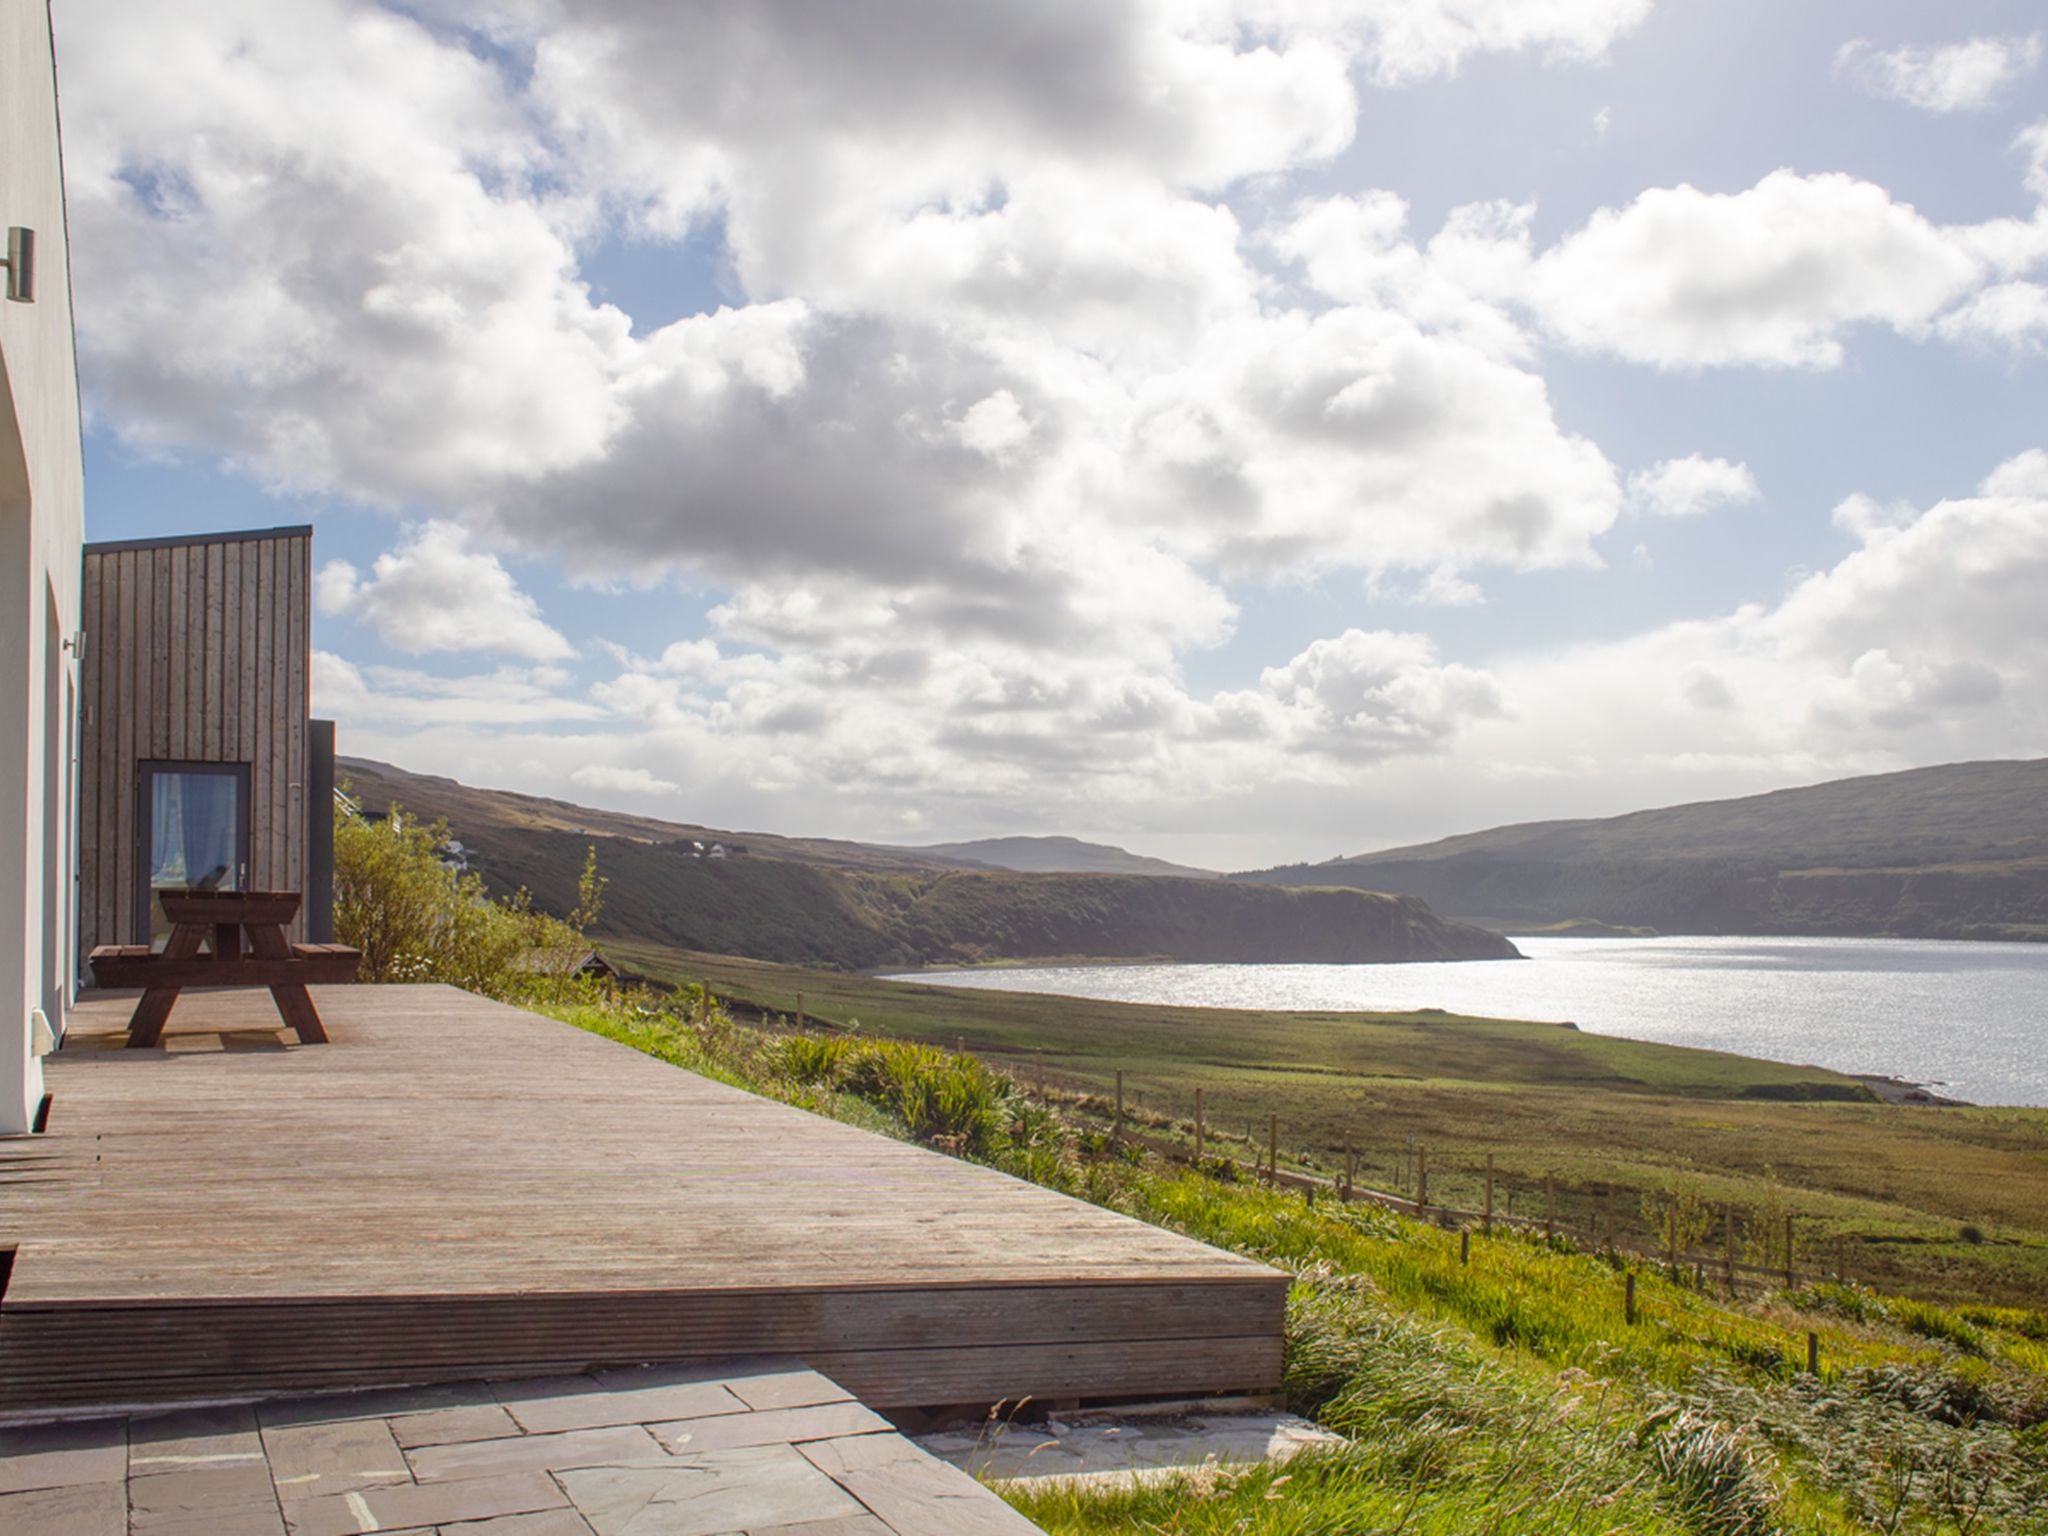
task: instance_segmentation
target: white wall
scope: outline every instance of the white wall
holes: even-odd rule
[[[50,26],[46,0],[0,0],[0,225],[31,227],[38,237],[35,302],[0,301],[0,1135],[28,1130],[42,1095],[41,1063],[32,1053],[30,1010],[43,1008],[58,1028],[69,999],[75,876],[70,805],[72,730],[65,701],[76,686],[76,659],[60,642],[78,628],[83,521],[81,449]]]

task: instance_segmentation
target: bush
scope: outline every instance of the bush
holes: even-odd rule
[[[334,927],[337,940],[363,951],[359,977],[366,982],[442,982],[496,997],[525,997],[538,988],[564,989],[587,947],[579,927],[534,910],[523,891],[507,902],[492,899],[479,876],[451,868],[440,856],[449,838],[445,822],[424,823],[408,819],[396,803],[382,820],[374,820],[336,803]],[[576,914],[579,924],[594,918],[603,890],[592,849],[587,859]]]

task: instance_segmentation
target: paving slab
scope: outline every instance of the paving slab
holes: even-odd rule
[[[1080,1481],[1096,1485],[1129,1484],[1169,1478],[1208,1462],[1237,1465],[1287,1461],[1304,1450],[1345,1446],[1345,1438],[1291,1413],[1249,1413],[1068,1421],[1055,1418],[1041,1425],[1011,1424],[994,1433],[948,1432],[919,1436],[916,1443],[935,1456],[974,1475],[997,1482]]]
[[[820,1373],[795,1365],[782,1368],[764,1370],[732,1377],[728,1387],[752,1409],[761,1410],[798,1407],[822,1403],[852,1401],[854,1396]]]
[[[312,1422],[273,1428],[266,1426],[261,1434],[272,1473],[280,1493],[286,1498],[302,1500],[412,1481],[412,1474],[387,1422],[381,1419],[348,1419],[335,1422]]]
[[[658,1442],[671,1453],[699,1452],[777,1443],[793,1443],[871,1433],[894,1433],[892,1424],[857,1402],[842,1402],[647,1425]]]
[[[0,1494],[0,1530],[11,1536],[127,1536],[125,1492],[119,1482],[103,1482],[89,1485],[52,1488]]]
[[[772,1445],[678,1457],[669,1468],[570,1470],[557,1478],[598,1536],[725,1536],[750,1529],[866,1514],[863,1503],[790,1445]]]
[[[511,1515],[473,1522],[461,1522],[439,1526],[436,1536],[593,1536],[592,1529],[579,1513],[570,1508],[536,1513]]]
[[[248,1405],[200,1408],[134,1419],[130,1422],[128,1465],[130,1477],[210,1467],[242,1465],[262,1466],[266,1459],[254,1409]]]
[[[411,1484],[356,1490],[303,1501],[283,1500],[283,1512],[290,1536],[363,1536],[424,1525],[437,1526],[504,1515],[562,1508],[569,1503],[554,1480],[542,1472],[429,1485]]]
[[[1031,1536],[1040,1529],[999,1500],[961,1470],[938,1461],[899,1436],[868,1436],[806,1443],[795,1449],[858,1499],[901,1536]]]
[[[408,1453],[416,1479],[423,1484],[520,1473],[557,1471],[594,1466],[626,1466],[670,1461],[670,1455],[647,1429],[636,1423],[426,1447]]]
[[[126,1424],[121,1420],[109,1420],[24,1427],[0,1430],[0,1494],[99,1483],[120,1483],[127,1474]]]
[[[464,1406],[398,1416],[390,1420],[393,1436],[404,1449],[498,1438],[519,1433],[520,1427],[500,1404],[485,1402]]]
[[[498,1389],[499,1400],[526,1433],[545,1433],[664,1420],[676,1420],[740,1412],[750,1406],[717,1380],[610,1389],[588,1375],[506,1385]]]
[[[965,1474],[920,1450],[830,1379],[780,1358],[634,1369],[486,1384],[181,1410],[135,1418],[27,1427],[0,1432],[0,1471],[20,1481],[69,1480],[0,1492],[0,1536],[1008,1536],[1036,1530]]]

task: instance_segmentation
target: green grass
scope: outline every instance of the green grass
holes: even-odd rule
[[[970,1051],[1030,1081],[1042,1069],[1053,1088],[1105,1096],[1122,1069],[1130,1107],[1163,1124],[1160,1134],[1185,1140],[1199,1087],[1211,1136],[1241,1156],[1248,1129],[1263,1144],[1268,1114],[1279,1113],[1283,1164],[1328,1172],[1342,1167],[1346,1143],[1357,1148],[1360,1181],[1383,1188],[1413,1188],[1412,1141],[1423,1149],[1433,1201],[1474,1208],[1482,1201],[1484,1158],[1494,1156],[1500,1208],[1540,1216],[1551,1178],[1560,1219],[1599,1232],[1610,1210],[1621,1237],[1650,1238],[1644,1206],[1676,1193],[1708,1206],[1733,1205],[1746,1232],[1744,1257],[1778,1262],[1785,1213],[1794,1214],[1800,1268],[1834,1267],[1838,1251],[1852,1277],[1935,1300],[2026,1302],[2048,1292],[2048,1110],[1899,1107],[1873,1102],[1853,1080],[1827,1071],[1589,1034],[1550,1024],[1473,1020],[1440,1013],[1390,1015],[1165,1008],[906,983],[606,941],[617,960],[657,977],[700,976],[738,1008],[815,1021]]]
[[[1192,1170],[1123,1144],[1034,1102],[1016,1083],[971,1055],[868,1035],[750,1028],[691,990],[666,1001],[573,996],[542,1008],[655,1056],[823,1113],[955,1151],[1291,1272],[1285,1381],[1289,1405],[1351,1438],[1348,1446],[1279,1468],[1195,1469],[1168,1484],[1107,1493],[1071,1488],[1008,1492],[1013,1503],[1057,1536],[1114,1531],[1340,1536],[1344,1533],[1554,1533],[1558,1536],[1837,1536],[1866,1532],[1960,1536],[2048,1532],[2048,1315],[2028,1308],[1946,1308],[1861,1287],[1816,1286],[1730,1306],[1648,1265],[1636,1268],[1637,1321],[1623,1319],[1624,1272],[1614,1262],[1520,1233],[1475,1237],[1468,1257],[1454,1234],[1369,1206],[1321,1202]],[[1822,1374],[1802,1373],[1807,1332],[1819,1337]]]

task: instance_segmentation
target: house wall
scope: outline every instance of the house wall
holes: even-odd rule
[[[34,1052],[31,1012],[38,1009],[61,1031],[75,973],[71,748],[77,667],[64,639],[79,628],[82,466],[53,55],[45,0],[0,0],[0,229],[18,224],[37,232],[36,289],[33,302],[0,301],[0,1136],[29,1130],[43,1094],[41,1064]]]
[[[304,891],[307,877],[311,529],[293,527],[214,536],[88,545],[83,559],[83,605],[91,638],[82,675],[80,905],[84,946],[146,942],[135,915],[143,761],[248,764],[251,808],[248,888]],[[303,909],[291,936],[304,938]]]

